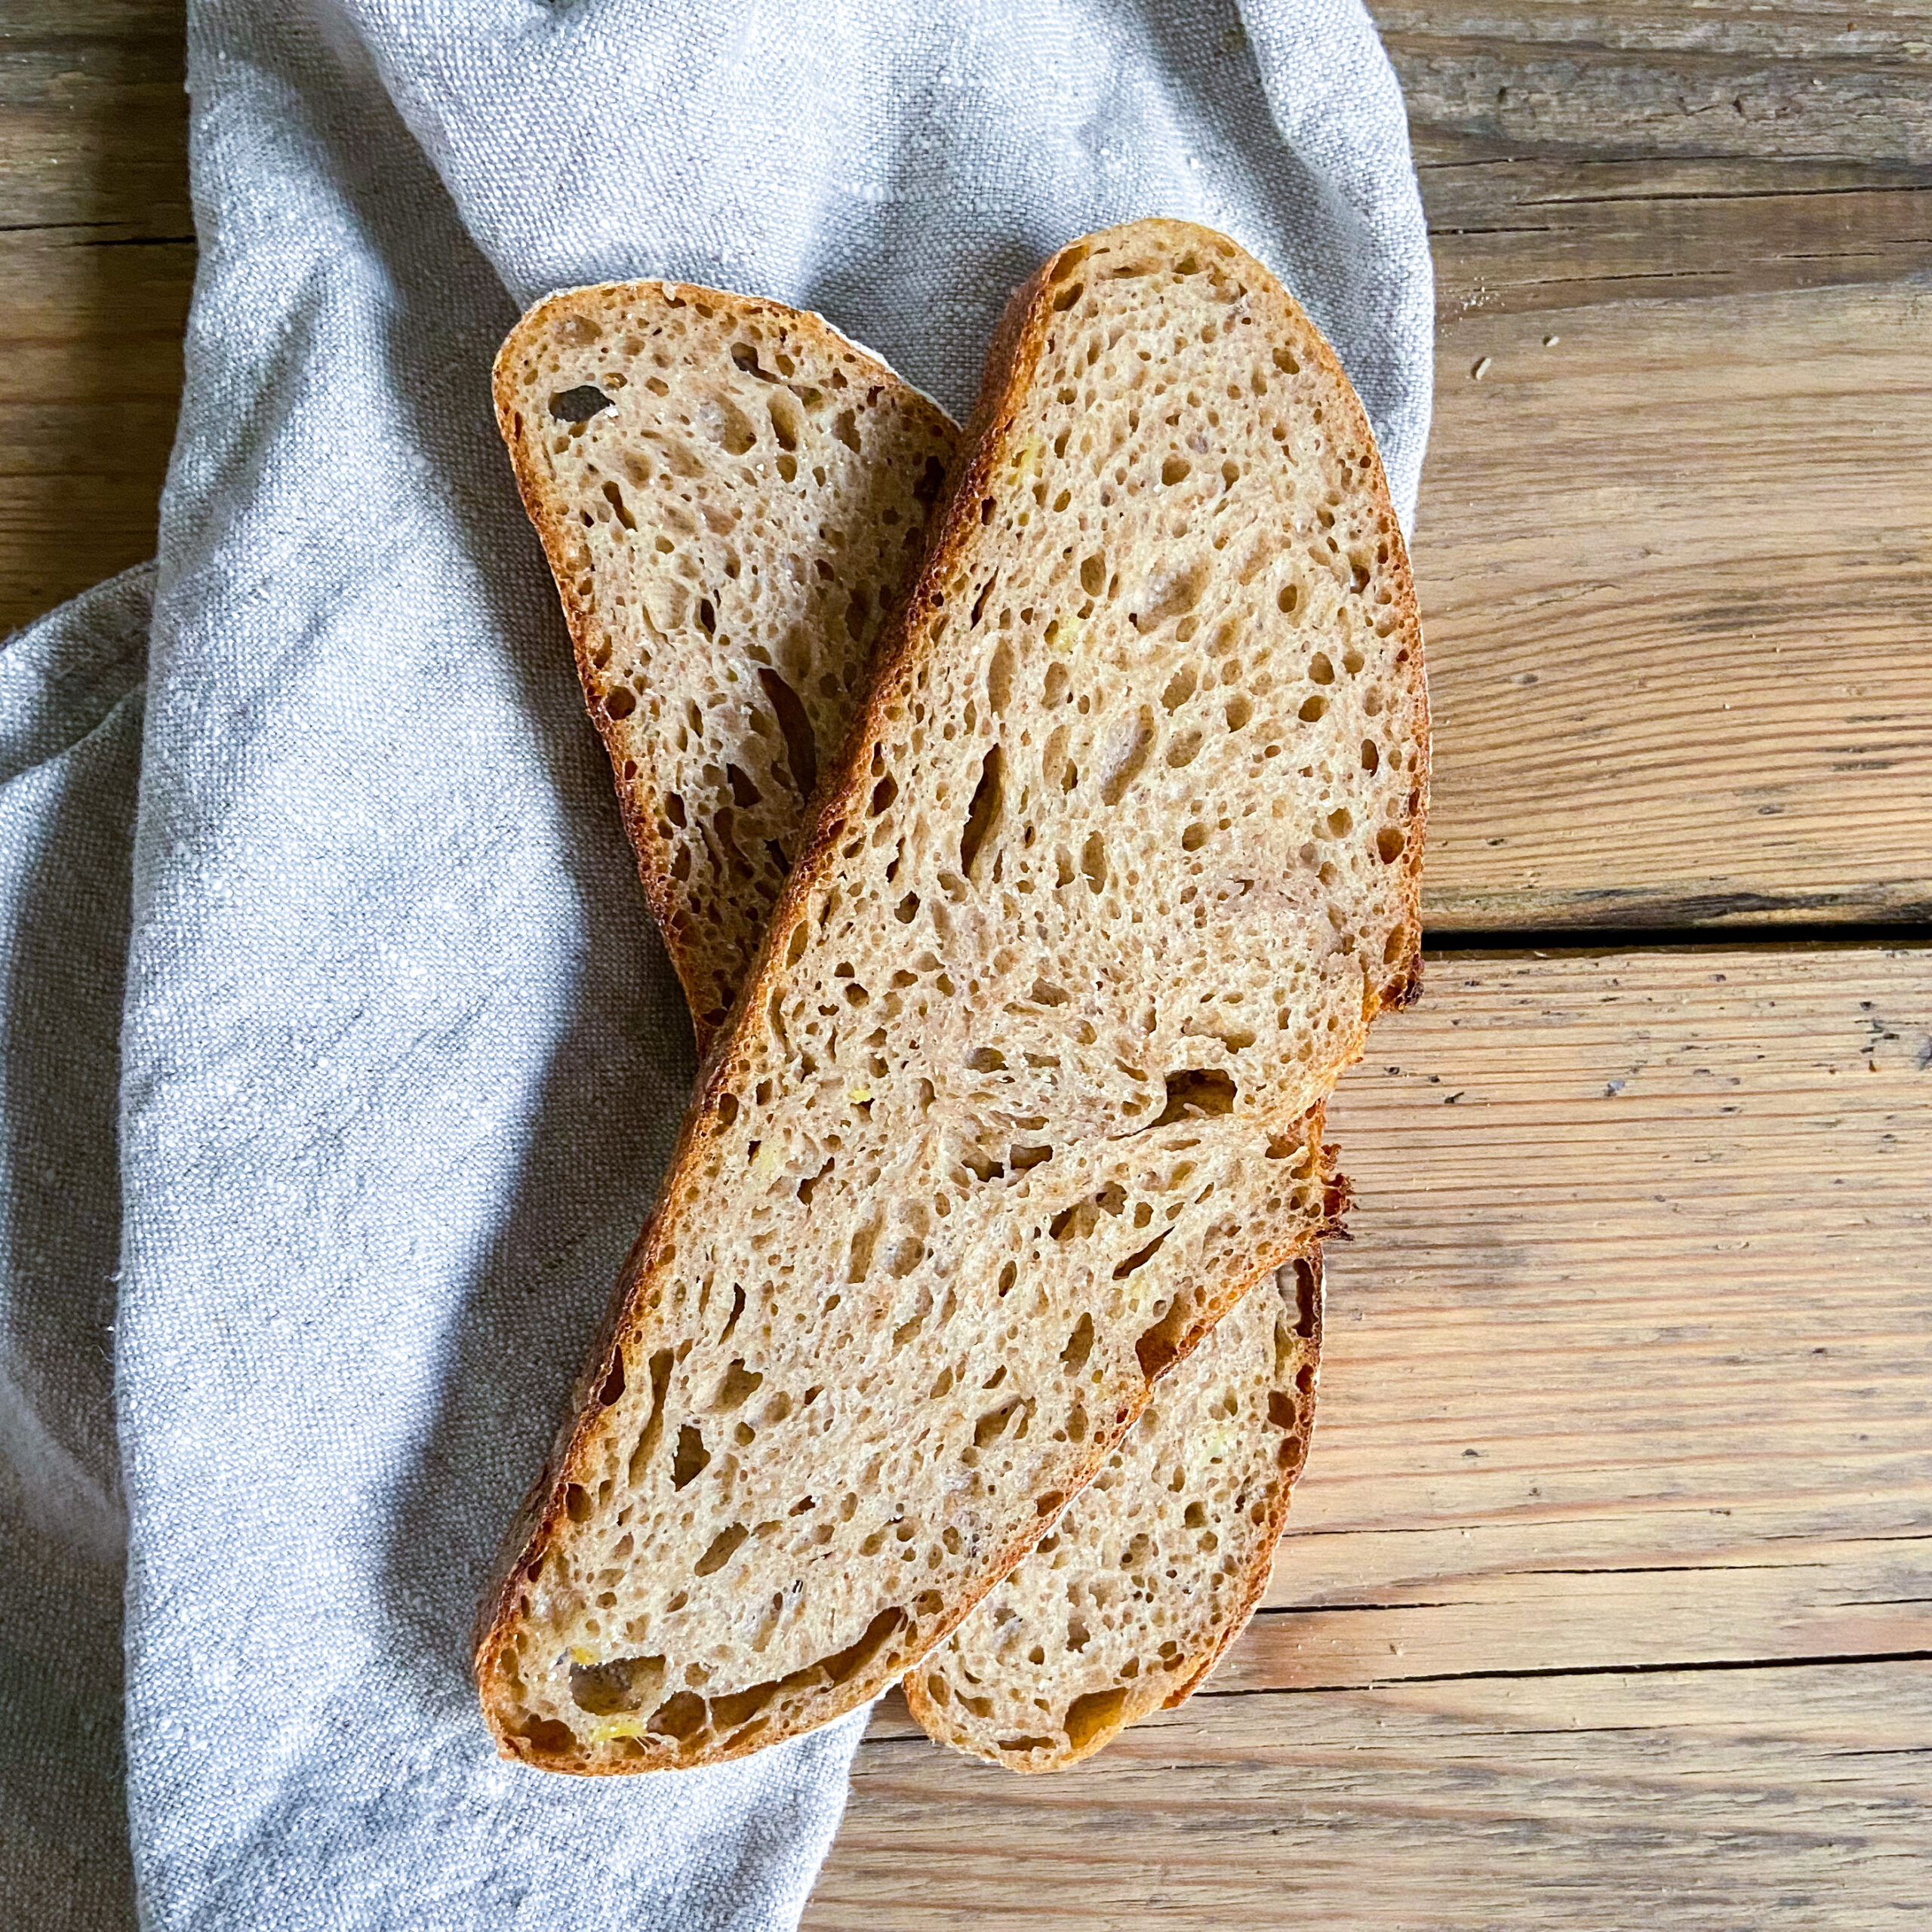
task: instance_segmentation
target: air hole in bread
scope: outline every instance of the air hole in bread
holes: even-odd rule
[[[693,1565],[694,1574],[700,1577],[710,1577],[724,1567],[751,1534],[747,1525],[735,1522],[718,1533]]]
[[[1152,1124],[1158,1128],[1186,1118],[1223,1115],[1232,1112],[1237,1094],[1236,1082],[1226,1071],[1212,1069],[1189,1069],[1168,1074],[1164,1081],[1165,1098],[1162,1112]]]
[[[863,643],[866,635],[866,628],[872,614],[872,602],[869,592],[863,584],[856,584],[848,592],[843,622],[848,635],[854,643]]]
[[[662,1432],[663,1402],[674,1361],[673,1351],[667,1349],[654,1352],[648,1361],[651,1393],[649,1410],[627,1466],[627,1479],[634,1487],[641,1483],[651,1461],[654,1459]]]
[[[743,1359],[734,1359],[730,1364],[713,1398],[712,1407],[718,1413],[729,1413],[738,1408],[763,1384],[763,1374],[749,1370]]]
[[[609,1369],[598,1392],[598,1400],[604,1407],[611,1406],[622,1397],[626,1386],[624,1361],[622,1352],[619,1349],[614,1352]]]
[[[712,1459],[698,1425],[687,1423],[681,1427],[673,1462],[672,1487],[675,1491],[684,1489],[709,1465]]]
[[[974,1447],[983,1451],[1017,1426],[1018,1431],[1023,1432],[1026,1418],[1033,1406],[1029,1398],[1017,1397],[982,1415],[974,1426],[973,1440]]]
[[[693,1691],[686,1690],[676,1692],[652,1714],[647,1727],[653,1733],[681,1741],[694,1738],[704,1725],[708,1709],[703,1699]]]
[[[775,715],[786,750],[788,764],[794,787],[801,798],[808,799],[816,789],[817,780],[817,749],[816,739],[807,712],[795,690],[776,669],[763,666],[758,671],[759,682]]]
[[[1146,763],[1156,737],[1152,708],[1143,705],[1116,734],[1103,761],[1102,801],[1110,808],[1118,804]]]
[[[613,398],[594,385],[582,384],[552,395],[549,405],[551,416],[558,421],[582,424],[605,410],[615,407]]]
[[[621,525],[627,530],[635,531],[638,527],[617,483],[613,480],[605,481],[602,487],[602,494],[612,506]]]
[[[863,1283],[870,1272],[874,1254],[881,1227],[876,1220],[859,1229],[852,1237],[850,1247],[847,1277],[849,1284]]]
[[[961,835],[959,865],[961,872],[971,878],[980,851],[998,820],[1001,802],[1001,750],[997,743],[986,752]]]
[[[761,366],[757,346],[749,343],[740,342],[734,345],[730,352],[732,362],[740,371],[751,375],[758,380],[768,383],[775,382],[777,378]]]
[[[1083,1313],[1071,1334],[1060,1356],[1063,1365],[1076,1372],[1084,1367],[1091,1353],[1095,1333],[1091,1315]]]
[[[1164,1230],[1152,1241],[1126,1257],[1112,1271],[1112,1278],[1123,1280],[1151,1262],[1169,1237],[1171,1230]]]
[[[758,432],[751,417],[728,398],[718,395],[702,398],[698,409],[703,426],[712,439],[733,456],[742,455],[750,451],[758,441]]]

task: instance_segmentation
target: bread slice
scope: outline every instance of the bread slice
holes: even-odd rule
[[[1255,1279],[1306,1251],[1331,1196],[1319,1103],[1377,1009],[1413,989],[1426,740],[1420,640],[1401,543],[1361,412],[1319,337],[1265,270],[1208,231],[1150,223],[1063,251],[1020,295],[994,352],[971,456],[693,1111],[557,1450],[513,1536],[476,1659],[486,1713],[506,1750],[564,1770],[613,1770],[713,1761],[801,1731],[860,1703],[944,1637],[1100,1466],[1165,1373]],[[523,426],[512,425],[527,494],[543,500]],[[569,534],[538,511],[554,558]]]
[[[1267,1582],[1312,1429],[1320,1347],[1321,1278],[1319,1252],[1283,1269],[1231,1310],[1189,1360],[1159,1386],[1133,1431],[1035,1550],[904,1681],[912,1715],[933,1737],[1023,1773],[1062,1769],[1091,1755],[1140,1717],[1184,1702],[1247,1622]]]
[[[777,894],[768,869],[731,863],[739,812],[756,803],[779,852],[795,848],[804,801],[774,755],[783,737],[775,718],[731,697],[783,651],[789,672],[823,701],[819,729],[836,743],[855,709],[871,623],[900,598],[918,560],[903,535],[923,523],[933,463],[951,463],[954,430],[934,436],[931,405],[882,365],[872,366],[817,318],[705,289],[648,282],[553,297],[521,325],[503,360],[504,428],[558,421],[550,398],[565,394],[567,429],[531,451],[528,472],[548,480],[531,506],[568,534],[557,576],[570,594],[589,559],[589,593],[573,613],[586,700],[605,736],[641,870],[669,903],[665,940],[685,984],[729,996],[755,948]],[[1179,1699],[1241,1625],[1262,1583],[1308,1436],[1318,1351],[1318,1257],[1282,1270],[1274,1298],[1257,1291],[1182,1365],[1091,1487],[1074,1500],[1040,1556],[1029,1556],[908,1683],[912,1707],[934,1737],[1035,1769],[1074,1761],[1158,1703]],[[640,523],[637,543],[617,515],[581,402],[595,400],[614,330],[637,346],[637,359],[608,371],[632,438],[675,448],[697,411],[754,423],[771,414],[769,384],[782,380],[804,412],[789,453],[770,429],[749,465],[709,464],[699,485],[667,465],[617,497]],[[760,586],[757,604],[724,641],[651,581],[658,568],[675,577],[676,542],[704,521],[728,529],[776,515],[788,526],[781,549],[736,561]],[[828,575],[774,568],[801,529],[814,532],[828,519],[845,537]],[[814,401],[856,389],[876,477]],[[698,756],[649,728],[694,707],[710,728]],[[802,450],[795,495],[771,505],[771,465]],[[623,615],[641,604],[681,612],[682,636]],[[1154,1560],[1124,1580],[1121,1555],[1146,1546]],[[848,584],[837,574],[850,555],[875,575]],[[715,1029],[702,1011],[693,1017],[702,1051]],[[784,357],[785,370],[764,371],[759,354]],[[1229,1424],[1245,1404],[1242,1438]],[[576,355],[553,360],[560,337]]]
[[[506,340],[495,371],[498,415],[527,507],[543,540],[567,615],[589,714],[605,741],[645,891],[703,1038],[721,1026],[798,850],[805,807],[857,709],[877,638],[916,574],[958,434],[942,410],[814,315],[698,287],[647,281],[567,291],[536,305]]]

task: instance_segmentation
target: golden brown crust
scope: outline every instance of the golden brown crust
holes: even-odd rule
[[[578,1382],[573,1409],[551,1459],[548,1494],[522,1512],[494,1601],[487,1604],[475,1662],[485,1712],[503,1753],[555,1769],[594,1774],[720,1761],[815,1727],[872,1698],[914,1660],[889,1651],[819,1700],[809,1719],[787,1719],[737,1749],[727,1743],[688,1757],[666,1747],[616,1764],[586,1762],[574,1745],[555,1752],[516,1730],[500,1673],[503,1644],[555,1534],[567,1484],[602,1406],[598,1392],[622,1360],[623,1342],[638,1359],[648,1352],[658,1318],[652,1284],[663,1271],[663,1207],[692,1174],[721,1100],[743,1069],[747,1051],[737,1016],[766,1001],[783,972],[783,950],[812,894],[836,862],[838,842],[861,805],[872,749],[885,733],[887,708],[910,681],[925,620],[945,606],[946,591],[971,539],[973,508],[1007,459],[1015,417],[1045,343],[1051,314],[1044,294],[1097,237],[1051,259],[1015,299],[994,347],[964,460],[915,589],[881,653],[872,689],[820,794],[812,829],[784,889],[727,1028],[701,1078],[654,1211],[623,1272],[591,1367]],[[1152,1388],[1147,1385],[1099,1429],[1059,1502],[996,1552],[974,1588],[920,1629],[920,1654],[943,1639],[1026,1554],[1139,1417]],[[1185,1357],[1245,1290],[1267,1272],[1305,1254],[1327,1229],[1317,1227],[1286,1241],[1266,1243],[1230,1272],[1231,1282],[1175,1344],[1164,1368]],[[1426,789],[1426,710],[1417,709],[1421,762],[1402,866],[1411,958],[1419,945],[1418,881]],[[1422,644],[1412,588],[1397,537],[1400,620],[1415,700],[1422,705]],[[1365,418],[1334,356],[1284,291],[1280,298],[1299,321],[1351,410],[1363,445],[1374,449]],[[561,533],[547,528],[518,423],[504,426],[532,516],[549,549]],[[1222,247],[1224,238],[1184,223],[1138,223],[1151,237]],[[663,881],[645,872],[645,893],[660,921],[671,912]],[[1367,484],[1392,527],[1395,518],[1378,461]],[[1320,1108],[1305,1117],[1319,1146]],[[574,639],[583,621],[565,592]],[[1331,1189],[1331,1211],[1338,1214],[1346,1190]],[[1405,958],[1392,985],[1406,985],[1410,963]]]

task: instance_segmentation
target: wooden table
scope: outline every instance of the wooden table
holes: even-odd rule
[[[1932,5],[1391,0],[1377,10],[1408,94],[1439,278],[1438,411],[1416,546],[1438,723],[1427,1000],[1382,1029],[1332,1112],[1358,1196],[1353,1243],[1334,1251],[1320,1429],[1264,1611],[1204,1693],[1069,1777],[1025,1782],[928,1746],[889,1701],[860,1751],[847,1820],[806,1919],[814,1930],[1014,1927],[1906,1927],[1932,1923]],[[0,48],[0,629],[150,552],[192,267],[177,13],[163,0],[16,0]]]

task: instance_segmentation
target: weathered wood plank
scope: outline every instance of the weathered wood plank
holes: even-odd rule
[[[0,235],[0,635],[108,575],[153,555],[158,500],[171,444],[181,377],[181,344],[195,254],[192,245],[131,243],[72,230]]]
[[[1932,257],[1932,8],[1637,5],[1601,8],[1489,0],[1447,8],[1384,4],[1376,9],[1406,90],[1434,242],[1439,309],[1438,411],[1416,557],[1432,651],[1440,749],[1429,915],[1463,930],[1923,917],[1932,904],[1932,723],[1915,694],[1932,685],[1932,489],[1918,460],[1932,419],[1921,374]]]
[[[1551,5],[1540,0],[1374,0],[1371,8],[1404,86],[1412,121],[1420,130],[1453,130],[1518,154],[1566,149],[1595,155],[1755,156],[1903,164],[1932,162],[1932,9],[1921,0],[1852,8],[1819,0],[1791,0],[1773,8],[1749,0],[1712,0],[1690,7],[1675,0],[1615,0],[1615,5]]]
[[[187,103],[183,84],[184,20],[182,0],[98,0],[72,6],[53,0],[11,0],[0,32],[0,229],[8,231],[118,223],[144,235],[182,238],[192,234],[186,167]]]
[[[860,1747],[848,1814],[803,1921],[808,1932],[967,1932],[989,1924],[1091,1932],[1311,1924],[1352,1928],[1672,1927],[1673,1932],[1783,1932],[1921,1924],[1932,1911],[1932,1663],[1905,1663],[1500,1679],[1204,1700],[1140,1727],[1075,1774],[1027,1781],[912,1741],[877,1735]]]
[[[1469,929],[1928,916],[1932,906],[1932,389],[1924,379],[1932,292],[1911,283],[1716,301],[1604,304],[1549,319],[1475,312],[1439,330],[1436,417],[1414,549],[1429,650],[1438,755],[1426,913],[1435,926]]]
[[[1648,5],[1555,8],[1497,0],[1451,8],[1387,3],[1374,8],[1404,89],[1434,245],[1439,315],[1540,312],[1636,297],[1733,296],[1911,276],[1932,266],[1932,8],[1889,7],[1849,21],[1840,9]]]
[[[1932,1576],[1932,947],[1802,949],[1769,947],[1437,959],[1421,1007],[1386,1023],[1338,1091],[1330,1118],[1358,1192],[1353,1241],[1333,1251],[1320,1426],[1269,1603],[1371,1604],[1451,1580],[1472,1595],[1548,1588],[1555,1609],[1538,1624],[1497,1620],[1509,1642],[1484,1667],[1570,1663],[1574,1652],[1537,1654],[1527,1632],[1567,1646],[1577,1634],[1577,1593],[1606,1592],[1592,1635],[1600,1663],[1796,1653],[1724,1629],[1723,1578],[1692,1586],[1711,1616],[1693,1654],[1620,1616],[1615,1573],[1763,1564],[1756,1598],[1734,1576],[1740,1632],[1764,1629],[1786,1567],[1841,1542],[1858,1596],[1896,1560]],[[1435,1669],[1421,1611],[1374,1637],[1403,1646],[1403,1672]],[[1477,1623],[1447,1604],[1444,1632]],[[1826,1610],[1835,1587],[1821,1581],[1807,1600]],[[1371,1650],[1359,1668],[1395,1675]]]
[[[188,196],[181,0],[17,0],[0,30],[0,635],[89,585],[153,553],[157,503],[173,435],[181,374],[180,341],[195,260]]]
[[[1546,330],[1561,328],[1560,312],[1623,299],[1726,297],[1922,276],[1932,267],[1932,167],[1889,168],[1801,162],[1503,158],[1486,154],[1486,143],[1429,140],[1417,158],[1433,243],[1438,319],[1447,321],[1472,312],[1540,317]]]

